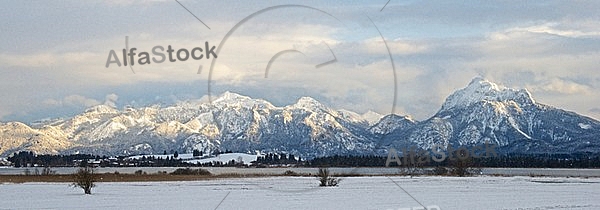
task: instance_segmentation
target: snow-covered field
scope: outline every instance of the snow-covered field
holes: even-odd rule
[[[263,178],[228,179],[216,180],[181,182],[98,183],[92,195],[84,195],[80,189],[71,188],[65,183],[0,184],[0,209],[181,209],[410,209],[420,205],[400,188],[401,187],[408,192],[423,205],[432,207],[437,206],[442,209],[600,209],[600,178],[542,178],[520,177],[470,177],[466,178],[450,177],[356,177],[344,178],[338,187],[319,188],[315,178],[307,177],[267,177]]]
[[[191,154],[179,154],[176,159],[183,160],[183,162],[194,164],[202,163],[219,162],[225,164],[233,160],[238,163],[242,163],[248,165],[257,160],[257,156],[258,157],[263,155],[256,155],[241,153],[227,153],[223,154],[220,154],[216,156],[212,157],[205,155],[201,157],[196,157]],[[139,159],[143,157],[150,158],[150,157],[155,158],[165,159],[169,158],[174,159],[173,153],[168,155],[138,155],[129,157],[126,159]]]
[[[226,153],[224,154],[220,154],[215,157],[206,157],[206,155],[202,157],[194,157],[193,154],[179,154],[176,159],[184,160],[186,162],[194,164],[201,163],[215,162],[219,162],[226,163],[232,160],[239,162],[241,160],[245,164],[249,165],[252,161],[256,161],[259,155],[255,155],[240,153]],[[173,153],[168,155],[140,155],[128,157],[128,159],[139,159],[143,157],[149,158],[150,157],[164,159],[170,158],[174,158]]]
[[[544,168],[482,168],[482,175],[521,176],[528,176],[532,175],[539,176],[564,177],[600,177],[600,169]],[[306,168],[302,167],[296,168],[292,167],[274,168],[247,168],[225,167],[203,167],[207,170],[216,175],[225,174],[253,174],[276,175],[280,175],[289,170],[302,174],[316,174],[319,168]],[[375,175],[399,175],[403,173],[402,168],[390,167],[368,168],[348,168],[330,168],[331,172],[335,174]],[[95,169],[97,173],[113,173],[115,172],[132,174],[136,171],[141,170],[150,174],[156,173],[160,171],[172,172],[180,167],[100,167]],[[25,174],[27,170],[33,174],[36,170],[41,171],[44,169],[40,167],[36,168],[30,168],[24,167],[20,168],[8,167],[0,167],[0,175],[21,175]],[[50,169],[58,174],[72,174],[79,168],[75,167],[56,167]]]
[[[248,165],[252,162],[257,160],[258,155],[252,155],[240,153],[231,153],[229,154],[220,154],[219,156],[215,157],[208,158],[202,159],[197,159],[185,161],[186,162],[194,164],[201,163],[215,162],[219,162],[226,163],[232,160],[234,160],[239,163],[241,159],[244,164]]]

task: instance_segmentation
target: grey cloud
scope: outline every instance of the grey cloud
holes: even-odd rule
[[[466,85],[474,76],[481,75],[495,82],[512,86],[533,88],[534,96],[547,103],[582,112],[588,111],[599,102],[597,57],[600,53],[600,41],[593,35],[599,15],[600,2],[592,1],[582,3],[561,1],[528,2],[516,1],[482,3],[475,1],[461,3],[436,1],[391,2],[382,13],[377,2],[304,1],[300,4],[315,6],[339,17],[345,25],[310,11],[287,9],[266,14],[250,22],[231,38],[217,64],[227,67],[215,72],[213,95],[228,90],[272,101],[279,105],[291,104],[301,96],[312,96],[331,106],[361,112],[371,109],[381,113],[389,112],[392,78],[389,62],[383,45],[379,42],[367,48],[365,42],[379,36],[365,16],[372,17],[390,44],[399,76],[398,110],[422,120],[430,117],[450,93]],[[51,3],[7,3],[0,11],[7,16],[0,24],[7,33],[0,34],[0,52],[12,61],[38,59],[39,63],[5,66],[0,73],[0,86],[3,90],[1,106],[3,119],[27,120],[76,113],[83,108],[58,108],[56,104],[65,104],[64,97],[77,95],[118,107],[132,103],[141,106],[157,103],[169,104],[181,100],[196,99],[206,95],[206,73],[196,75],[197,65],[202,64],[206,70],[209,63],[178,63],[137,67],[135,76],[126,68],[103,68],[107,51],[124,47],[124,36],[130,36],[132,46],[149,47],[158,44],[193,45],[198,41],[218,42],[235,23],[255,11],[275,4],[298,3],[293,1],[244,3],[229,1],[217,1],[208,5],[200,1],[185,1],[185,5],[200,16],[213,30],[208,30],[172,0],[147,5],[144,1],[131,1],[127,4],[115,6],[105,2],[92,6],[76,1],[70,1],[71,7],[60,8]],[[278,51],[296,47],[307,52],[307,58],[293,57],[281,58],[274,67],[272,76],[267,81],[261,76],[269,58]],[[338,58],[337,63],[318,69],[313,65],[327,60],[328,52],[316,47],[324,40],[331,45]],[[67,55],[78,55],[94,61],[78,62],[66,59]],[[540,26],[549,26],[553,33],[543,33],[534,29]],[[583,36],[566,36],[573,31],[588,33]],[[85,52],[99,54],[101,58],[94,58]],[[504,36],[504,40],[493,39],[493,35]],[[38,55],[50,54],[49,61]],[[567,100],[565,93],[575,94]]]
[[[112,107],[116,107],[116,103],[119,97],[116,94],[112,93],[113,94],[109,94],[105,97],[105,101],[104,104]]]

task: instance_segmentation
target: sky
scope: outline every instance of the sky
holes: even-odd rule
[[[184,101],[214,98],[226,91],[268,100],[278,107],[293,104],[302,96],[310,96],[331,107],[363,113],[371,110],[383,114],[409,115],[418,120],[424,120],[434,115],[451,93],[464,87],[475,77],[482,77],[495,83],[514,88],[527,88],[536,101],[600,120],[600,1],[409,1],[389,0],[343,1],[212,1],[176,0],[36,1],[2,1],[0,25],[0,121],[19,121],[29,123],[39,120],[72,116],[94,106],[103,104],[122,109],[127,106],[140,107],[156,104],[168,105]],[[140,59],[140,52],[148,52],[150,64],[125,66],[121,51],[135,47],[134,61]],[[174,61],[155,62],[150,58],[161,59],[152,54],[156,46],[174,49]],[[200,47],[204,56],[200,59],[177,60],[177,53],[181,48],[190,51]],[[186,57],[185,51],[181,51],[180,58]]]

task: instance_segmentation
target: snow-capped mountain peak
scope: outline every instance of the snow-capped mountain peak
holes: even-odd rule
[[[292,106],[296,108],[301,108],[313,110],[328,110],[328,108],[326,107],[318,101],[313,98],[309,97],[302,97]]]
[[[384,115],[378,113],[370,110],[365,113],[361,115],[362,118],[368,121],[371,126],[375,124],[381,120],[384,116]]]
[[[427,149],[434,144],[453,145],[470,145],[490,142],[498,145],[499,151],[508,152],[550,152],[559,153],[600,151],[600,142],[595,138],[600,132],[600,121],[534,102],[529,93],[523,89],[513,89],[498,85],[477,77],[467,86],[448,97],[442,109],[432,117],[424,121],[415,121],[409,116],[388,115],[383,117],[377,113],[369,112],[361,115],[351,111],[341,109],[336,111],[309,97],[302,97],[296,103],[283,107],[276,107],[263,99],[255,99],[230,92],[225,92],[211,104],[192,101],[167,106],[129,107],[122,111],[106,105],[95,106],[80,114],[69,118],[39,124],[34,128],[22,123],[0,123],[0,155],[6,155],[16,151],[27,150],[39,153],[87,153],[101,155],[156,154],[165,151],[190,152],[195,149],[208,153],[226,150],[241,152],[284,152],[308,158],[335,155],[347,155],[384,154],[386,147],[402,148],[414,146]]]
[[[214,99],[213,104],[223,106],[221,105],[231,106],[246,107],[250,108],[255,107],[270,109],[275,107],[269,102],[261,99],[254,99],[247,96],[242,95],[235,93],[227,91],[221,95],[215,100]]]
[[[113,107],[106,105],[96,105],[85,110],[85,113],[89,113],[104,114],[113,114],[118,112],[118,110]]]
[[[243,102],[248,102],[253,100],[250,97],[227,91],[222,94],[215,100],[212,102],[215,104],[231,104]]]
[[[235,93],[229,91],[225,91],[222,95],[221,94],[217,100],[225,100],[229,101],[234,100],[248,100],[252,98]]]
[[[384,134],[388,134],[393,131],[399,129],[405,129],[410,127],[418,123],[409,116],[401,116],[393,114],[391,114],[381,118],[378,122],[371,127],[370,130],[372,133],[381,135]]]
[[[471,81],[467,87],[457,91],[448,97],[442,106],[441,111],[457,108],[463,108],[479,102],[504,102],[513,101],[521,105],[532,104],[536,103],[526,89],[514,89],[493,83],[480,77],[476,77]]]

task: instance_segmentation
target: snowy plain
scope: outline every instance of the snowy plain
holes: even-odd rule
[[[458,209],[600,209],[600,178],[505,177],[416,177],[412,178],[399,176],[389,177],[379,176],[375,177],[344,177],[338,187],[318,187],[318,181],[312,177],[272,177],[210,180],[202,181],[170,182],[99,183],[91,195],[84,195],[81,190],[69,187],[67,183],[48,183],[0,184],[0,209],[419,209],[419,202],[426,206],[437,206],[443,210]],[[412,200],[411,195],[417,200]]]
[[[600,169],[553,168],[482,168],[482,175],[503,176],[528,176],[532,175],[539,176],[562,177],[600,177]],[[289,170],[302,174],[317,174],[318,168],[293,167],[271,168],[248,168],[226,167],[202,167],[215,175],[226,174],[240,174],[245,175],[252,174],[275,175],[280,175]],[[343,168],[330,168],[331,172],[335,174],[375,175],[400,175],[404,173],[403,169],[395,167],[356,168],[348,167]],[[169,173],[180,167],[100,167],[95,169],[97,173],[113,173],[115,172],[131,174],[139,170],[152,174],[162,171]],[[32,173],[36,171],[42,171],[43,167],[23,167],[19,168],[11,167],[0,167],[0,175],[21,175],[26,174],[26,170]],[[57,174],[72,174],[79,168],[75,167],[54,167],[50,169]]]
[[[247,165],[256,160],[259,155],[255,155],[240,153],[227,153],[221,154],[215,157],[209,157],[205,156],[201,158],[192,156],[194,154],[181,154],[176,158],[188,163],[194,164],[203,163],[216,162],[227,163],[232,160],[234,160],[238,162],[243,161],[241,162]],[[150,157],[164,159],[171,158],[175,158],[172,154],[170,155],[140,155],[128,157],[127,159],[139,159],[143,157],[149,158]]]

